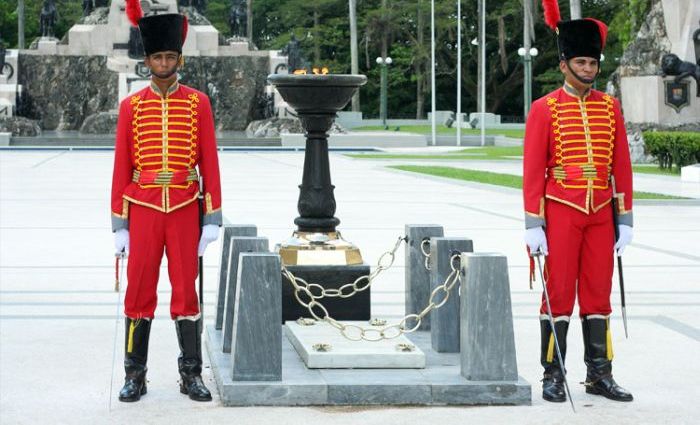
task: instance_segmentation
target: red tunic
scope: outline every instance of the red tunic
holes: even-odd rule
[[[545,218],[544,198],[560,202],[587,214],[597,211],[611,201],[612,193],[609,176],[614,176],[619,203],[620,224],[632,225],[632,175],[628,144],[623,119],[618,101],[605,93],[595,90],[582,97],[572,95],[574,89],[566,86],[550,93],[534,102],[528,117],[525,131],[523,189],[527,228],[543,225]]]
[[[125,98],[121,103],[117,128],[111,202],[113,230],[128,228],[129,202],[167,213],[196,201],[199,191],[198,173],[204,184],[204,224],[221,224],[221,188],[214,126],[210,102],[205,94],[176,82],[163,97],[153,85]]]
[[[544,226],[550,255],[546,257],[545,276],[552,312],[555,317],[571,316],[578,297],[580,316],[595,314],[607,315],[611,313],[610,296],[612,282],[614,241],[613,214],[610,204],[612,193],[610,176],[614,176],[619,204],[618,217],[621,224],[632,225],[632,172],[624,122],[618,101],[602,92],[591,90],[582,97],[577,96],[571,86],[565,85],[534,102],[527,121],[524,145],[524,170],[523,187],[526,228]],[[544,298],[539,312],[546,313],[547,307]]]

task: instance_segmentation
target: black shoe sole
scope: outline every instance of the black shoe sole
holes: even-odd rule
[[[188,395],[191,400],[196,401],[200,401],[204,402],[208,401],[212,401],[212,399],[211,395],[208,397],[198,397],[189,393],[186,388],[182,385],[180,385],[180,390],[181,394]]]
[[[124,402],[135,402],[140,400],[141,396],[147,394],[147,388],[145,384],[141,389],[140,393],[133,397],[128,398],[119,396],[119,401]]]
[[[618,397],[606,392],[598,390],[598,389],[591,387],[586,387],[586,393],[595,395],[599,395],[611,400],[615,401],[624,402],[629,402],[633,401],[633,397],[631,396],[627,398]]]
[[[566,401],[566,397],[560,398],[555,398],[547,396],[544,394],[543,393],[542,397],[545,401],[557,403],[562,403]]]

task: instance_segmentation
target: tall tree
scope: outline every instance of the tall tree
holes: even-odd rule
[[[348,0],[349,8],[350,39],[351,47],[351,74],[359,74],[358,59],[357,29],[357,0]],[[352,112],[360,112],[360,98],[359,91],[356,91],[352,98]]]

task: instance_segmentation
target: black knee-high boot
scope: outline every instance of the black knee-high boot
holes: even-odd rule
[[[202,367],[201,340],[200,326],[202,325],[202,318],[195,321],[189,320],[176,320],[175,322],[177,335],[181,353],[178,359],[179,372],[181,377],[180,388],[181,393],[189,395],[190,399],[197,401],[212,401],[212,395],[203,382],[201,377]]]
[[[126,333],[125,342],[125,351],[124,364],[126,376],[124,385],[120,391],[119,396],[119,400],[125,402],[131,402],[138,401],[142,395],[146,394],[147,390],[146,381],[148,347],[151,324],[151,320],[141,319],[133,319],[126,317],[125,322]]]
[[[543,399],[553,402],[562,402],[566,401],[566,397],[564,380],[557,355],[553,333],[548,319],[540,319],[541,337],[541,363],[544,368],[543,383]],[[562,358],[565,362],[566,348],[566,343],[569,321],[562,319],[554,321],[555,331],[561,352]]]
[[[583,333],[585,351],[584,360],[587,367],[587,376],[585,384],[587,393],[592,394],[601,395],[609,399],[620,401],[633,401],[633,396],[628,391],[618,385],[612,377],[612,347],[609,338],[609,320],[603,316],[587,316],[582,319]]]

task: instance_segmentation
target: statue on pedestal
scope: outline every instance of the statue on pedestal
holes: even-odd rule
[[[55,0],[44,0],[42,8],[40,14],[40,32],[42,37],[54,37],[54,27],[58,18],[58,14],[55,5]]]
[[[308,68],[308,63],[303,56],[301,50],[300,42],[296,38],[294,34],[292,34],[290,40],[282,50],[280,54],[288,56],[287,63],[287,68],[289,73],[293,73],[295,70],[299,70]]]
[[[94,9],[95,5],[94,4],[94,0],[82,0],[83,17],[85,17],[91,14]]]
[[[232,3],[229,14],[228,22],[230,27],[231,35],[234,37],[238,37],[242,38],[246,36],[247,26],[247,13],[245,0],[233,0]]]
[[[696,80],[697,92],[697,96],[700,97],[700,65],[694,64],[688,61],[683,61],[676,55],[672,53],[663,55],[661,65],[663,76],[675,76],[674,82],[678,83],[683,79],[687,77],[692,77]]]

